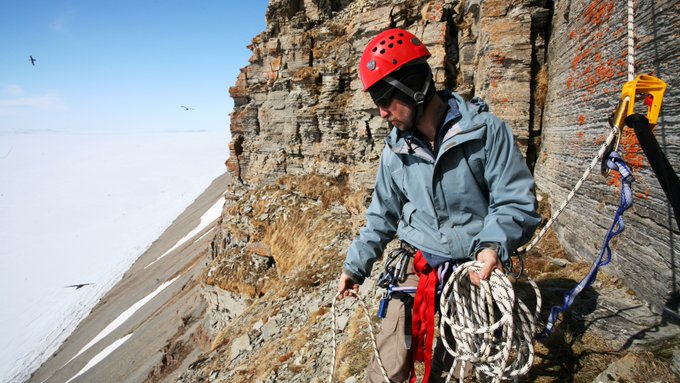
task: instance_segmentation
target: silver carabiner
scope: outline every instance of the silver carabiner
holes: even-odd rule
[[[508,261],[507,261],[505,266],[506,268],[506,274],[511,277],[515,279],[519,279],[523,274],[524,269],[524,265],[522,255],[518,252],[516,251],[512,254],[518,257],[519,263],[519,270],[516,274],[514,271],[514,266],[511,258],[512,256],[508,257]]]

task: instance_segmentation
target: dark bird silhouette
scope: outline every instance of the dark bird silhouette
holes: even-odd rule
[[[11,153],[13,149],[13,146],[11,146],[6,154],[5,154],[1,156],[0,155],[0,159],[3,159],[8,157]]]
[[[28,57],[30,57],[29,60],[34,67],[35,65],[36,59],[31,55]]]
[[[195,109],[190,107],[184,106],[183,105],[179,107],[186,109],[184,110],[193,110]]]
[[[87,285],[92,285],[95,283],[83,283],[81,284],[77,284],[65,286],[63,287],[67,288],[74,287],[75,289],[79,289]]]

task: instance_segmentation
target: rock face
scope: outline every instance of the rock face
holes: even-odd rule
[[[548,77],[549,83],[544,112],[540,150],[535,172],[538,187],[549,196],[553,206],[565,198],[608,133],[608,118],[615,108],[620,96],[622,83],[627,79],[626,7],[621,2],[607,1],[556,1],[548,54]],[[627,285],[659,312],[665,308],[678,312],[678,268],[677,259],[680,249],[677,226],[671,216],[669,204],[631,129],[627,128],[621,140],[621,153],[635,175],[635,206],[624,215],[626,230],[613,245],[613,260],[609,271],[625,279]],[[680,112],[678,82],[680,68],[672,63],[680,53],[677,40],[680,23],[680,3],[676,1],[635,1],[635,73],[654,74],[668,83],[659,125],[655,128],[656,136],[676,172],[680,169],[678,116]],[[620,179],[614,176],[606,178],[595,173],[560,217],[556,230],[560,241],[572,256],[591,260],[597,255],[617,208]]]
[[[232,141],[228,169],[246,185],[266,184],[285,174],[306,174],[310,173],[337,174],[343,169],[350,169],[355,187],[370,188],[374,178],[374,166],[388,128],[376,113],[367,95],[362,92],[357,73],[357,63],[364,46],[376,33],[391,26],[407,28],[423,40],[433,54],[430,60],[438,88],[452,87],[468,97],[479,96],[489,99],[497,110],[512,126],[525,152],[529,143],[534,119],[529,116],[534,95],[531,82],[543,63],[549,12],[544,1],[522,1],[511,7],[504,1],[472,2],[412,1],[379,1],[331,2],[272,1],[267,14],[268,30],[253,39],[251,64],[242,69],[235,86],[229,90],[236,103],[231,119]]]
[[[391,26],[409,29],[427,45],[437,87],[455,90],[466,98],[481,97],[489,103],[491,111],[509,123],[534,175],[549,216],[561,204],[591,162],[609,132],[608,119],[620,99],[621,87],[627,79],[626,3],[607,0],[570,1],[526,0],[271,0],[266,16],[267,29],[251,41],[252,56],[230,91],[235,105],[231,117],[230,157],[226,165],[235,182],[228,191],[223,217],[211,246],[212,260],[203,279],[206,284],[247,298],[249,302],[241,314],[218,312],[209,333],[216,334],[208,366],[186,372],[180,380],[193,381],[201,377],[227,381],[308,381],[329,356],[326,326],[319,323],[327,318],[335,282],[345,250],[363,222],[363,213],[370,197],[383,140],[389,130],[362,89],[356,68],[364,46],[374,35]],[[632,132],[627,128],[621,140],[621,152],[634,174],[635,206],[625,213],[626,231],[612,243],[612,262],[605,270],[617,284],[616,292],[633,295],[638,305],[655,313],[678,314],[680,281],[676,276],[680,243],[670,207]],[[654,74],[668,83],[661,119],[654,131],[673,168],[680,169],[678,64],[680,53],[680,0],[639,0],[635,2],[635,73]],[[618,205],[620,177],[600,175],[599,164],[552,228],[570,261],[581,262],[567,285],[545,282],[555,300],[586,274],[588,264],[597,255]],[[630,308],[626,299],[600,297],[601,309],[615,316]],[[620,328],[658,325],[659,316],[641,324],[624,317]],[[353,346],[368,353],[367,346],[350,342],[340,353],[351,359]],[[555,258],[549,246],[529,256]],[[343,319],[350,333],[357,331],[354,317]],[[340,376],[361,376],[346,364]],[[255,365],[275,359],[279,361],[258,371]]]
[[[626,5],[611,1],[541,1],[537,0],[437,1],[346,1],[271,1],[267,14],[267,30],[252,40],[250,65],[244,67],[230,93],[236,102],[231,118],[232,143],[228,169],[240,183],[233,192],[236,197],[246,189],[271,184],[280,176],[318,173],[332,175],[347,174],[352,189],[370,191],[374,178],[376,162],[388,129],[362,91],[357,72],[357,62],[366,43],[378,32],[392,26],[407,28],[423,40],[432,53],[431,62],[438,88],[452,88],[466,97],[480,96],[490,104],[491,110],[509,123],[531,167],[535,167],[537,184],[556,208],[580,177],[608,133],[607,117],[613,112],[626,76]],[[679,289],[675,257],[680,253],[677,227],[671,222],[669,206],[633,135],[628,130],[622,140],[622,151],[636,177],[636,207],[626,214],[627,231],[613,247],[615,272],[626,279],[631,287],[659,311],[669,305]],[[669,84],[657,135],[673,167],[680,168],[677,137],[678,93],[675,86],[679,68],[672,64],[678,57],[678,1],[637,1],[635,7],[636,73],[654,73]],[[594,259],[602,243],[618,203],[618,179],[594,174],[560,217],[555,227],[563,245],[576,258]]]

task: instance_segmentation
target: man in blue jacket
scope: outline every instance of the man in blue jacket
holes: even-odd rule
[[[366,223],[348,250],[338,288],[342,296],[349,296],[371,273],[374,262],[381,256],[387,244],[398,235],[404,249],[412,250],[413,256],[400,286],[418,286],[414,299],[409,295],[390,302],[378,336],[378,352],[392,382],[415,381],[414,360],[425,362],[424,382],[442,382],[452,362],[441,345],[432,353],[432,343],[436,286],[446,281],[445,268],[475,259],[485,264],[479,273],[470,272],[471,281],[476,284],[488,278],[494,268],[503,271],[511,253],[530,238],[539,222],[531,174],[516,146],[512,133],[505,123],[492,114],[481,100],[466,101],[453,92],[436,92],[427,58],[431,55],[418,38],[403,29],[390,29],[381,33],[369,42],[361,58],[359,71],[363,86],[376,104],[380,115],[393,127],[381,156],[373,197],[366,214]],[[367,382],[385,381],[374,359],[367,373]]]

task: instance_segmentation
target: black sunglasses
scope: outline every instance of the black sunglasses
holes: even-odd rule
[[[369,92],[373,101],[378,107],[387,108],[391,104],[396,88],[392,87],[383,93],[379,96],[375,95],[374,92]]]

